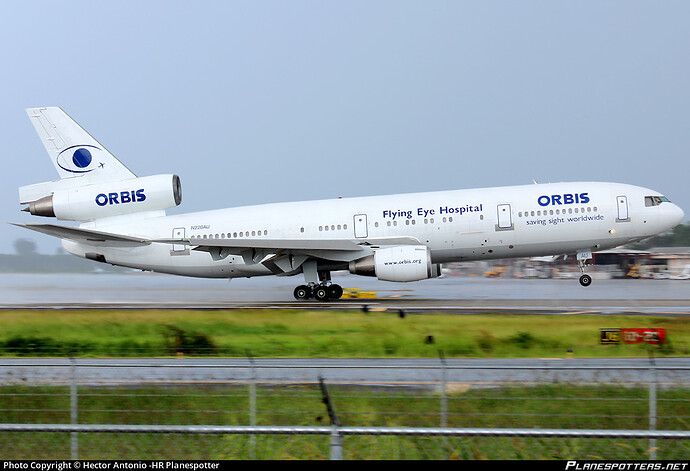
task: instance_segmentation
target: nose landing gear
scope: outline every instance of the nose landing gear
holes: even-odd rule
[[[580,284],[584,287],[585,287],[589,286],[592,282],[592,280],[591,276],[586,274],[582,274],[579,280]]]
[[[579,279],[580,284],[584,287],[590,286],[592,282],[592,277],[585,273],[585,268],[587,260],[592,259],[592,253],[588,251],[586,252],[581,252],[577,253],[577,258],[579,267],[582,274]]]

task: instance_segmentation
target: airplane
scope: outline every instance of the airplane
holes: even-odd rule
[[[596,182],[556,183],[321,200],[305,202],[285,202],[171,215],[165,211],[180,205],[182,198],[180,177],[170,174],[138,177],[58,107],[28,108],[27,112],[58,173],[59,180],[19,187],[19,200],[29,214],[78,222],[79,226],[33,223],[16,225],[62,239],[62,246],[71,254],[99,262],[156,272],[195,277],[222,278],[304,275],[304,283],[294,288],[294,298],[333,301],[341,298],[344,289],[331,281],[331,272],[345,270],[353,274],[374,277],[384,281],[409,282],[441,276],[441,264],[452,262],[547,256],[576,256],[581,271],[580,284],[588,287],[593,279],[584,270],[594,251],[612,248],[668,231],[683,220],[685,212],[657,191],[625,184]]]

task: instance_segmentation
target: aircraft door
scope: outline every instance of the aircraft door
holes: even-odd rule
[[[510,204],[499,204],[497,207],[497,216],[498,222],[496,226],[496,230],[499,231],[510,230],[514,229],[512,218],[512,212]]]
[[[364,238],[368,237],[368,231],[367,214],[355,214],[354,217],[354,232],[355,238]]]
[[[172,232],[172,239],[185,239],[185,228],[174,228]],[[171,254],[179,254],[187,252],[187,246],[180,244],[174,244],[172,249]]]
[[[617,196],[617,206],[618,216],[615,222],[629,222],[630,220],[629,210],[627,196]]]

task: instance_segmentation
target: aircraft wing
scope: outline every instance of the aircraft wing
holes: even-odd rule
[[[213,247],[243,250],[250,248],[259,249],[284,250],[298,251],[303,250],[325,250],[330,251],[353,250],[363,250],[367,247],[376,247],[386,245],[420,245],[419,239],[411,237],[399,237],[361,240],[343,239],[270,239],[262,238],[240,239],[207,239],[199,237],[178,239],[153,239],[152,242],[195,246],[212,248]]]
[[[192,250],[208,252],[214,261],[222,260],[231,255],[241,256],[246,264],[262,264],[278,275],[294,274],[298,272],[304,262],[309,259],[322,259],[331,261],[348,262],[360,259],[370,254],[378,247],[396,245],[420,245],[419,239],[411,237],[397,237],[361,240],[355,239],[267,239],[263,238],[239,239],[205,239],[198,237],[183,239],[176,238],[164,239],[151,239],[98,231],[90,229],[49,224],[25,224],[15,223],[14,225],[63,239],[95,245],[114,247],[135,247],[148,245],[155,243],[190,246]]]
[[[151,242],[179,245],[191,245],[192,250],[209,252],[213,260],[221,260],[230,255],[242,256],[247,265],[260,263],[272,270],[276,274],[288,274],[298,269],[308,259],[313,258],[343,262],[347,262],[359,259],[368,255],[376,248],[381,246],[400,245],[420,245],[419,239],[411,237],[400,237],[362,240],[342,239],[266,239],[262,238],[240,239],[205,239],[197,237],[185,239],[156,239]]]
[[[91,244],[124,247],[146,246],[150,244],[152,240],[104,232],[88,229],[48,224],[25,224],[13,223],[14,225],[63,239],[67,239],[77,242],[83,242]]]

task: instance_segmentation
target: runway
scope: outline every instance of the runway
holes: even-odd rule
[[[364,298],[360,299],[348,299],[331,302],[301,301],[266,301],[180,302],[112,302],[66,303],[26,303],[14,305],[0,305],[0,309],[56,310],[82,310],[86,309],[109,310],[114,309],[129,310],[152,309],[185,310],[268,309],[359,310],[365,312],[387,312],[397,315],[416,315],[440,312],[448,314],[478,314],[493,313],[558,315],[637,315],[679,317],[690,317],[690,308],[688,302],[681,300],[640,301],[636,300],[605,300],[587,301],[566,299],[558,301],[538,299],[516,300],[470,300],[460,299],[442,300],[409,298],[403,299]]]
[[[129,274],[106,274],[0,275],[0,309],[319,309],[352,309],[390,312],[396,314],[426,314],[439,311],[456,314],[479,314],[488,312],[578,315],[610,314],[615,315],[635,315],[690,316],[690,280],[595,280],[592,286],[583,289],[576,280],[496,279],[461,277],[448,277],[411,283],[389,283],[370,278],[345,275],[334,276],[334,281],[346,288],[356,288],[361,297],[325,303],[313,301],[295,301],[292,295],[293,288],[301,281],[301,277],[280,278],[276,277],[228,280],[198,279],[133,272]]]

